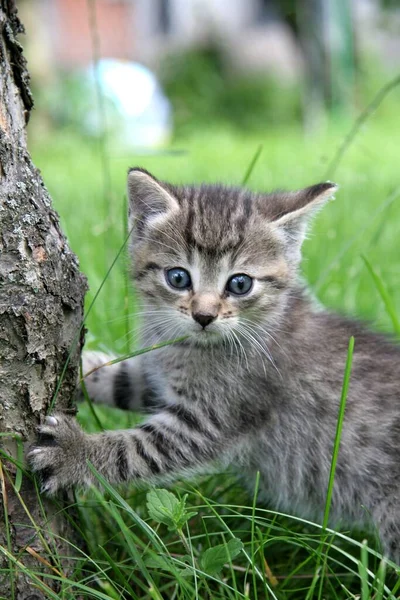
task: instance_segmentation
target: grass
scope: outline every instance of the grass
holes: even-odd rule
[[[61,589],[57,596],[51,594],[38,573],[27,573],[47,597],[121,599],[298,599],[311,598],[379,600],[399,597],[400,583],[392,567],[381,561],[378,546],[367,547],[362,534],[328,529],[329,489],[324,524],[312,523],[257,506],[257,481],[253,500],[228,473],[193,482],[178,482],[170,492],[159,492],[156,500],[144,490],[127,489],[122,494],[103,481],[105,494],[93,491],[77,497],[78,519],[82,548],[72,548],[76,572],[69,580],[53,568],[47,576],[60,581]],[[109,172],[103,173],[98,146],[67,131],[52,135],[51,140],[37,136],[30,143],[35,163],[41,170],[60,216],[63,228],[89,280],[88,308],[121,246],[125,235],[125,179],[128,166],[139,165],[172,182],[219,181],[238,185],[246,178],[251,189],[266,190],[282,187],[293,189],[321,181],[350,124],[338,122],[330,132],[307,139],[296,129],[265,130],[246,136],[228,128],[211,128],[173,143],[170,153],[157,155],[109,155]],[[329,204],[316,220],[304,248],[303,275],[320,301],[333,309],[373,321],[378,329],[393,331],[400,308],[398,237],[400,217],[400,183],[398,173],[398,142],[393,134],[398,113],[378,110],[345,153],[333,177],[340,186],[336,201]],[[135,299],[127,284],[127,256],[123,251],[92,307],[87,321],[89,346],[123,355],[135,349]],[[107,429],[131,426],[139,417],[113,409],[95,406],[98,421]],[[89,432],[99,429],[88,405],[84,404],[78,417]],[[12,569],[23,569],[23,556],[14,556],[10,548],[2,549]],[[341,416],[346,398],[344,385]],[[254,171],[247,169],[254,159]],[[350,352],[346,377],[351,366]]]

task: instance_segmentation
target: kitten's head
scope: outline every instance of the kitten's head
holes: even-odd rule
[[[235,341],[235,335],[246,336],[257,327],[263,327],[265,331],[276,322],[285,305],[285,299],[291,286],[295,285],[300,257],[300,250],[309,217],[337,190],[333,183],[323,183],[295,192],[254,193],[244,189],[214,185],[188,186],[175,186],[159,181],[143,169],[131,169],[128,176],[128,186],[135,282],[148,308],[147,325],[154,328],[162,339],[171,339],[188,334],[195,343],[214,342],[223,339]]]

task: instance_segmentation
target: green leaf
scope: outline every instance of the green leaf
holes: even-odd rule
[[[145,557],[144,561],[147,567],[154,569],[158,569],[163,570],[169,572],[171,571],[171,566],[169,561],[166,556],[152,554],[152,555]]]
[[[193,575],[193,568],[191,565],[191,557],[188,555],[184,555],[180,558],[180,562],[189,565],[186,567],[180,567],[167,556],[153,554],[148,556],[143,560],[148,568],[162,570],[176,575],[176,573],[184,577],[191,576]]]
[[[158,523],[162,523],[166,525],[170,531],[180,530],[189,519],[197,514],[197,512],[187,512],[186,505],[187,494],[180,500],[172,493],[164,489],[155,489],[147,492],[147,505],[150,517]]]
[[[235,558],[243,549],[243,544],[241,540],[237,538],[232,538],[226,543],[207,549],[201,558],[200,562],[202,570],[210,575],[214,575],[220,572],[224,565],[226,563]]]

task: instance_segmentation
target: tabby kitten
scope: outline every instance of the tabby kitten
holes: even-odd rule
[[[309,218],[337,190],[333,183],[322,183],[296,192],[263,194],[218,185],[174,186],[160,181],[141,168],[129,171],[128,182],[135,284],[144,304],[143,346],[188,335],[185,340],[112,367],[105,367],[87,378],[88,391],[95,401],[110,403],[123,408],[152,407],[152,413],[143,424],[133,429],[87,435],[73,419],[60,413],[47,418],[29,455],[32,468],[42,476],[43,490],[51,494],[69,486],[94,483],[87,460],[111,483],[167,480],[223,465],[237,468],[253,483],[257,470],[261,475],[261,499],[273,508],[312,519],[322,520],[349,337],[355,336],[355,352],[332,501],[331,520],[336,524],[376,526],[386,554],[400,562],[400,349],[382,335],[371,333],[361,324],[315,307],[298,278],[300,250]],[[90,353],[84,357],[86,370],[104,362],[102,354]]]

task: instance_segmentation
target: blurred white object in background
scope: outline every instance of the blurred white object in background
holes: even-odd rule
[[[149,69],[142,65],[137,63],[115,59],[101,59],[97,63],[95,68],[91,67],[84,71],[85,87],[97,85],[97,96],[101,93],[101,99],[97,97],[95,105],[90,106],[86,105],[82,115],[82,125],[87,133],[94,136],[107,135],[112,145],[121,146],[126,149],[139,147],[150,148],[161,146],[169,140],[172,129],[172,113],[170,103],[164,94],[156,77]]]

